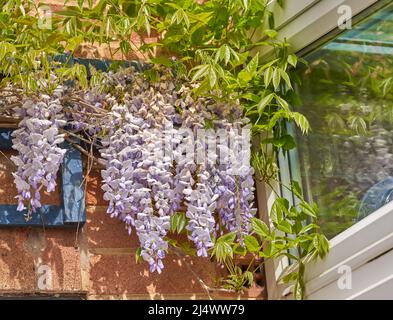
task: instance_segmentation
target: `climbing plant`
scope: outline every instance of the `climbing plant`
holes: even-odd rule
[[[0,23],[1,121],[19,128],[13,133],[15,149],[20,153],[12,159],[17,166],[14,176],[18,192],[18,210],[25,212],[28,219],[40,205],[40,192],[43,187],[50,193],[56,186],[55,178],[64,153],[59,144],[66,138],[88,157],[104,166],[102,171],[104,196],[109,202],[108,214],[124,221],[129,232],[136,231],[141,245],[135,255],[149,263],[151,271],[161,272],[164,266],[163,260],[167,251],[213,258],[228,269],[230,275],[219,283],[227,289],[240,291],[252,283],[253,275],[261,266],[252,267],[254,260],[287,257],[293,262],[281,279],[285,282],[294,282],[294,297],[304,298],[304,269],[309,260],[324,257],[328,250],[328,242],[315,222],[319,210],[306,202],[297,183],[287,186],[299,201],[293,206],[278,194],[270,213],[272,227],[253,216],[256,210],[253,203],[255,178],[268,184],[277,179],[276,152],[295,148],[294,138],[286,131],[286,122],[294,122],[305,135],[310,130],[307,118],[289,108],[296,100],[292,70],[298,63],[287,42],[277,40],[272,5],[284,5],[282,1],[250,0],[171,1],[155,0],[111,0],[66,2],[61,10],[52,13],[34,1],[10,0],[1,2]],[[222,164],[213,156],[198,164],[184,158],[179,146],[186,144],[201,129],[205,129],[207,139],[195,139],[196,150],[207,152],[212,132],[224,132],[239,145],[243,142],[241,132],[250,129],[254,147],[238,153],[220,141],[216,147],[226,156],[237,161]],[[93,67],[71,62],[85,45],[107,47],[111,60],[121,58],[106,72],[100,72]],[[146,66],[137,72],[134,68],[121,68],[123,62],[132,54],[145,60]],[[236,256],[253,256],[251,265],[244,271],[235,264]],[[156,153],[162,140],[157,132],[171,136],[166,150],[170,155]],[[186,233],[188,241],[181,242],[170,236],[177,233]],[[81,144],[75,144],[74,137],[80,138]],[[234,168],[242,168],[235,174]]]

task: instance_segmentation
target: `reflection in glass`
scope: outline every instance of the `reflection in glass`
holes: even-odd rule
[[[296,108],[306,116],[310,122],[312,131],[307,137],[298,133],[297,141],[303,186],[309,199],[317,203],[320,208],[320,221],[323,230],[330,239],[393,199],[393,4],[357,25],[353,30],[347,31],[334,40],[307,57],[308,65],[298,71],[303,84],[297,89],[302,103]]]

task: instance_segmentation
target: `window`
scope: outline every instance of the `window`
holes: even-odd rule
[[[32,215],[32,219],[26,222],[23,212],[17,212],[17,205],[0,205],[0,226],[42,226],[43,224],[48,227],[55,227],[79,225],[83,225],[86,219],[83,184],[83,171],[82,160],[80,152],[67,143],[65,141],[61,147],[68,149],[64,157],[64,161],[61,167],[61,205],[45,205]],[[12,149],[12,144],[11,135],[12,129],[0,129],[0,149]]]
[[[295,108],[306,116],[310,122],[312,130],[307,136],[297,134],[297,153],[290,164],[292,179],[298,174],[307,198],[318,204],[320,209],[320,224],[328,237],[332,238],[389,202],[393,200],[393,5],[389,5],[304,58],[309,62],[298,71],[302,84],[298,89],[301,102]]]

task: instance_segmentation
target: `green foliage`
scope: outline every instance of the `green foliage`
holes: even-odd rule
[[[187,219],[184,212],[179,212],[171,216],[170,221],[170,231],[174,233],[178,233],[179,234],[183,232],[185,227],[187,224]]]
[[[36,1],[28,0],[15,0],[9,1],[1,0],[0,19],[1,28],[0,31],[0,72],[2,75],[1,86],[11,82],[22,87],[29,91],[44,90],[51,90],[48,86],[49,81],[46,81],[57,64],[54,62],[53,57],[60,53],[71,52],[77,48],[83,39],[70,34],[58,27],[59,22],[55,18],[47,20],[43,14],[42,7],[40,7]],[[83,71],[74,69],[74,76],[83,81],[86,86],[86,77]],[[63,80],[60,70],[56,70],[60,81],[64,81]]]
[[[135,256],[135,262],[138,263],[142,262],[143,260],[142,256],[141,255],[142,249],[143,248],[139,247],[136,249]]]
[[[280,280],[284,283],[293,283],[293,294],[296,299],[304,299],[305,289],[304,277],[306,265],[312,260],[323,259],[329,251],[329,243],[327,239],[321,232],[317,224],[318,212],[316,205],[311,205],[304,200],[299,184],[295,181],[290,189],[296,198],[296,204],[291,206],[287,199],[278,197],[274,202],[270,214],[272,224],[270,228],[261,220],[257,218],[252,218],[252,234],[243,237],[243,246],[246,252],[254,256],[244,273],[233,261],[234,257],[238,252],[246,255],[238,249],[239,244],[235,240],[235,234],[231,233],[217,238],[212,254],[219,263],[225,264],[230,273],[229,277],[223,280],[225,287],[237,290],[243,289],[240,284],[246,285],[249,273],[254,273],[257,269],[251,269],[255,259],[279,259],[286,256],[291,262],[281,275]]]
[[[278,256],[287,256],[292,262],[282,274],[281,279],[284,283],[291,282],[295,283],[293,292],[296,299],[300,299],[304,298],[305,285],[304,280],[305,265],[312,260],[325,257],[329,250],[329,243],[325,236],[321,233],[317,224],[318,213],[318,209],[316,205],[311,205],[305,201],[302,194],[298,182],[292,184],[291,190],[296,197],[297,204],[292,206],[284,199],[280,198],[276,199],[272,209],[272,215],[280,218],[272,219],[275,230],[279,231],[274,233],[273,247],[270,251],[277,252]],[[278,248],[274,248],[276,242],[280,244]],[[281,244],[285,244],[282,248]]]
[[[33,0],[3,0],[0,19],[4,26],[0,31],[0,72],[4,75],[3,84],[12,83],[31,91],[42,90],[50,91],[66,79],[74,79],[83,89],[88,86],[86,69],[81,66],[55,63],[55,57],[66,52],[72,54],[80,50],[83,44],[106,46],[113,58],[117,52],[126,58],[130,52],[135,52],[153,63],[163,65],[174,69],[178,77],[186,77],[196,84],[195,94],[212,96],[216,100],[240,100],[244,108],[244,113],[252,120],[254,133],[271,132],[285,121],[293,121],[305,134],[310,128],[305,117],[289,108],[293,98],[291,70],[297,63],[297,58],[290,51],[287,43],[276,39],[277,33],[274,29],[274,18],[267,0],[210,0],[201,4],[193,0],[118,0],[78,1],[76,5],[70,5],[66,2],[61,11],[54,12],[47,28],[42,26],[42,8]],[[276,148],[288,149],[294,143],[281,141],[275,144]],[[352,127],[363,128],[363,123],[355,118],[351,123]],[[155,36],[157,42],[145,41],[145,36]],[[136,34],[141,36],[136,44]],[[57,82],[52,78],[54,73],[57,77]],[[35,79],[52,79],[47,81]]]
[[[57,69],[54,56],[67,52],[71,55],[86,43],[106,45],[111,54],[121,53],[124,58],[132,51],[136,52],[152,62],[174,68],[179,76],[190,76],[191,81],[197,83],[196,94],[212,95],[217,100],[239,99],[244,106],[245,114],[253,120],[255,133],[264,130],[270,131],[281,121],[287,120],[295,122],[305,133],[309,128],[307,119],[289,109],[292,87],[290,69],[297,64],[297,57],[289,52],[287,43],[277,40],[273,16],[265,0],[240,1],[226,0],[211,0],[200,4],[193,0],[168,1],[164,0],[101,0],[95,3],[91,1],[78,1],[77,5],[65,5],[61,11],[54,13],[47,27],[43,27],[42,8],[35,1],[29,0],[4,1],[0,13],[0,22],[5,25],[0,31],[0,72],[4,75],[3,84],[11,82],[33,91],[46,86],[34,80],[38,78],[48,79],[55,68],[59,83],[70,78],[77,79],[82,87],[88,86],[86,70],[76,65],[67,71],[64,64]],[[145,36],[156,36],[157,42],[145,42]],[[141,43],[134,43],[135,34],[139,34]],[[258,53],[268,50],[272,54],[262,56]],[[158,51],[161,57],[155,56]]]
[[[293,84],[290,75],[290,68],[295,67],[297,63],[297,57],[289,52],[287,43],[277,40],[277,33],[274,29],[274,19],[266,0],[235,1],[231,0],[210,0],[201,4],[193,0],[168,1],[164,0],[101,0],[94,5],[67,6],[57,14],[59,28],[69,37],[85,42],[106,44],[112,53],[120,52],[125,58],[130,51],[136,51],[152,62],[176,69],[179,76],[189,76],[192,82],[197,84],[196,94],[212,95],[217,100],[240,99],[244,107],[245,113],[254,121],[254,132],[265,130],[271,131],[281,120],[293,121],[306,133],[309,128],[307,120],[299,114],[292,112],[289,108],[290,93]],[[157,42],[145,42],[144,35],[155,35]],[[136,33],[141,35],[142,46],[132,42]],[[258,53],[267,50],[272,54],[262,56]],[[113,42],[121,43],[118,48],[113,48]],[[101,11],[108,13],[100,16]],[[155,56],[158,51],[161,57]]]
[[[237,291],[237,292],[242,291],[245,287],[249,287],[253,282],[254,281],[254,277],[253,273],[249,270],[243,271],[240,267],[236,266],[234,266],[234,268],[227,278],[223,280],[223,288],[224,288]]]
[[[216,241],[211,255],[214,256],[219,263],[224,263],[228,261],[228,259],[233,259],[233,255],[234,247],[238,245],[235,243],[236,235],[236,234],[232,232],[230,233],[224,234],[223,236],[219,237]]]

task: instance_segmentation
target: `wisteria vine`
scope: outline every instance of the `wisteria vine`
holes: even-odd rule
[[[208,98],[193,98],[191,85],[177,81],[167,72],[162,72],[159,82],[149,81],[140,74],[127,68],[116,73],[110,72],[103,74],[103,85],[84,92],[82,97],[75,97],[69,89],[59,90],[53,97],[42,96],[26,100],[14,110],[21,119],[18,129],[13,132],[13,144],[19,155],[11,157],[17,167],[14,177],[18,192],[18,210],[33,213],[40,207],[40,191],[44,186],[49,193],[55,190],[57,174],[65,152],[60,146],[66,136],[60,130],[81,136],[99,149],[101,160],[105,167],[102,171],[102,186],[105,200],[109,203],[107,212],[110,216],[121,220],[130,234],[135,230],[140,243],[140,256],[149,263],[151,272],[162,272],[164,259],[169,247],[168,240],[171,216],[182,212],[185,216],[188,239],[193,242],[198,256],[207,257],[217,237],[225,232],[235,232],[240,243],[250,231],[250,221],[255,213],[253,206],[253,170],[249,163],[249,145],[242,149],[242,144],[249,143],[242,134],[248,129],[247,120],[242,117],[241,109],[236,102],[225,105]]]

